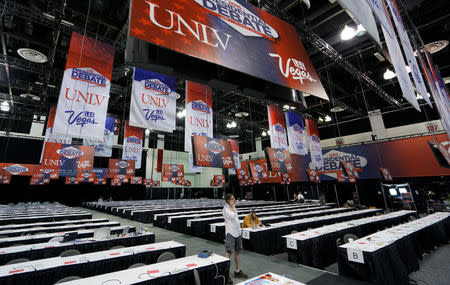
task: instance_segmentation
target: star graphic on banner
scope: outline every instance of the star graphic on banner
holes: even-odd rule
[[[160,30],[163,31],[161,32],[167,35],[174,33],[170,30],[164,29]]]
[[[153,42],[158,45],[163,45],[165,42],[165,40],[158,38],[153,38]]]
[[[186,37],[182,37],[181,40],[185,45],[186,43],[186,45],[191,43],[191,41]]]
[[[145,34],[145,30],[144,30],[137,28],[133,28],[132,30],[133,34],[137,35],[141,35],[141,36]]]
[[[178,9],[181,10],[185,9],[184,8],[184,6],[178,3],[174,3],[173,6]],[[179,1],[182,2],[184,1]]]
[[[147,19],[145,18],[141,18],[139,21],[142,25],[147,26],[151,26],[151,22]]]

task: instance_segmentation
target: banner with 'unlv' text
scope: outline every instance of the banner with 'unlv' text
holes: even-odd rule
[[[177,79],[174,77],[168,76],[158,73],[137,68],[134,68],[134,78],[132,87],[132,91],[130,111],[130,125],[138,127],[161,131],[172,132],[176,126],[176,95]]]
[[[323,168],[324,164],[322,149],[320,143],[320,138],[318,129],[316,123],[311,119],[306,119],[306,125],[308,134],[310,151],[311,160],[314,167],[319,168]]]
[[[123,145],[122,160],[131,160],[135,161],[135,168],[138,169],[141,167],[142,154],[143,144],[143,129],[136,127],[130,126],[128,121],[125,122],[125,129]]]
[[[94,154],[94,148],[89,146],[52,143],[47,143],[43,156],[41,166],[46,169],[54,169],[59,171],[59,177],[77,177],[79,172],[83,171],[84,172],[93,170]]]
[[[104,130],[109,98],[113,63],[115,50],[113,46],[100,42],[95,39],[73,32],[70,45],[62,83],[58,101],[58,104],[53,132],[71,137],[97,139],[102,139],[104,135]]]
[[[286,150],[288,149],[288,145],[286,133],[286,126],[283,113],[281,109],[275,105],[269,105],[267,108],[268,112],[268,116],[270,133],[270,137],[271,147],[274,148]]]
[[[298,114],[288,110],[285,114],[286,118],[288,135],[289,143],[289,149],[290,153],[295,154],[305,155],[309,152],[307,150],[306,139],[306,135],[302,115]]]

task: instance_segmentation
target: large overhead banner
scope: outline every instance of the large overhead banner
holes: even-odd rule
[[[46,144],[49,142],[52,143],[56,143],[71,144],[72,142],[72,138],[70,137],[55,134],[53,131],[54,122],[56,111],[56,106],[51,106],[49,115],[47,123],[47,126],[45,134],[43,148],[41,153],[41,157],[40,161],[42,161],[42,156],[44,152]]]
[[[387,8],[382,0],[367,0],[372,9],[382,24],[382,28],[383,34],[385,38],[387,47],[392,60],[393,65],[404,97],[416,110],[420,111],[420,109],[415,94],[413,85],[410,79],[406,69],[406,65],[399,45],[396,36],[395,32],[388,14]]]
[[[115,50],[113,46],[100,42],[95,39],[73,32],[70,45],[63,79],[59,96],[55,122],[53,132],[67,136],[80,138],[101,139],[103,138],[108,105],[111,82],[112,70]]]
[[[199,166],[211,167],[226,168],[235,168],[234,160],[233,159],[232,148],[230,142],[222,139],[216,139],[208,137],[195,135],[192,137],[193,143],[194,165]]]
[[[284,117],[283,112],[280,108],[275,105],[270,105],[267,107],[268,113],[269,127],[270,133],[270,137],[271,147],[274,148],[286,150],[288,149],[288,145],[286,133],[286,126]]]
[[[307,151],[306,138],[306,134],[303,119],[301,115],[288,110],[285,114],[286,116],[286,120],[288,133],[289,145],[289,150],[291,154],[296,154],[305,155],[309,152]]]
[[[310,153],[313,166],[313,167],[318,168],[322,168],[324,165],[322,150],[320,143],[320,138],[318,129],[316,123],[311,119],[306,119],[306,125],[308,133],[309,141]]]
[[[235,165],[234,169],[229,169],[229,174],[236,174],[235,168],[236,169],[240,169],[240,165],[239,150],[239,145],[238,141],[232,139],[228,139],[228,141],[231,145],[233,157],[234,163]]]
[[[138,169],[141,167],[142,154],[143,144],[143,129],[135,127],[129,125],[128,121],[126,121],[123,145],[122,160],[131,160],[135,161],[135,168]]]
[[[177,1],[139,0],[132,0],[131,5],[129,35],[135,38],[207,61],[275,83],[307,93],[328,100],[326,93],[294,27],[243,0],[185,0],[182,5]]]
[[[95,139],[84,139],[83,141],[83,145],[92,146],[94,147],[95,153],[94,155],[100,157],[111,157],[112,153],[113,144],[114,138],[114,128],[116,119],[113,117],[109,117],[109,115],[106,119],[105,126],[104,135],[103,139],[99,140]]]
[[[59,177],[77,177],[79,171],[87,172],[92,171],[94,159],[94,148],[89,146],[52,143],[48,143],[45,149],[42,160],[42,168],[49,169],[54,169],[59,171]]]
[[[376,23],[373,15],[371,9],[365,1],[345,0],[338,0],[338,1],[344,9],[348,10],[351,14],[357,21],[360,24],[364,27],[369,35],[381,46],[382,46],[379,35]]]
[[[203,168],[194,166],[194,160],[192,152],[192,136],[195,135],[213,137],[213,121],[212,98],[212,88],[208,86],[190,81],[186,81],[186,85],[185,108],[186,112],[185,123],[185,151],[189,152],[189,158],[190,170],[194,172],[201,172]]]
[[[418,92],[432,108],[431,102],[427,94],[427,90],[418,64],[408,35],[399,11],[396,0],[387,0],[389,6],[391,11],[392,17],[396,26],[403,49],[405,55],[409,66],[410,67],[415,86]]]
[[[161,131],[172,132],[176,126],[176,96],[177,78],[146,70],[134,68],[134,78],[132,87],[132,91],[130,111],[130,125],[138,127]]]

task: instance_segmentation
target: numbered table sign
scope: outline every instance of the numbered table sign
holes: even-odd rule
[[[250,239],[250,232],[245,230],[244,230],[242,235],[244,239]]]
[[[295,239],[291,239],[287,238],[286,241],[287,244],[287,248],[297,250],[297,241]]]
[[[348,248],[347,249],[348,260],[350,261],[359,263],[364,264],[364,261],[363,252],[360,250]]]
[[[210,227],[210,231],[213,233],[217,232],[216,231],[216,226],[215,225],[211,225]]]
[[[188,220],[187,223],[187,227],[191,227],[192,220]]]

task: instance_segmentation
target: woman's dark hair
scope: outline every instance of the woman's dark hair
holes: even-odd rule
[[[225,198],[226,203],[230,203],[228,202],[232,199],[230,198],[233,197],[233,194],[227,194],[226,193]]]

